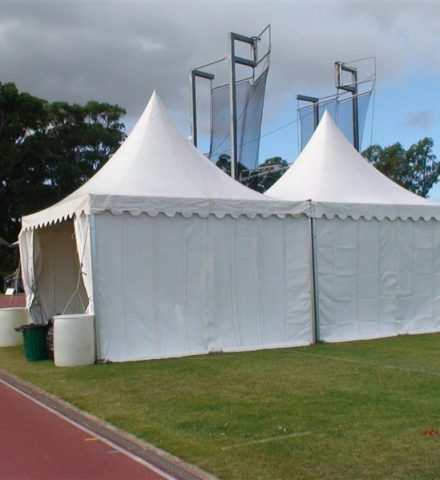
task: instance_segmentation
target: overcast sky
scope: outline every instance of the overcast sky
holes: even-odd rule
[[[63,100],[82,103],[92,99],[119,104],[128,111],[127,125],[131,126],[155,88],[183,132],[189,136],[189,97],[188,74],[192,68],[224,56],[228,49],[227,36],[232,31],[248,35],[257,35],[269,22],[272,27],[272,59],[267,88],[263,132],[272,130],[296,118],[296,93],[320,96],[334,93],[333,63],[374,56],[377,64],[377,85],[373,124],[371,104],[364,142],[366,147],[371,141],[385,145],[400,141],[406,146],[425,136],[432,136],[440,157],[439,113],[440,97],[440,2],[242,2],[238,1],[192,2],[183,1],[141,2],[110,1],[42,2],[0,2],[0,82],[14,81],[20,89],[50,100]],[[297,154],[295,125],[262,139],[262,155],[282,154],[291,162]]]

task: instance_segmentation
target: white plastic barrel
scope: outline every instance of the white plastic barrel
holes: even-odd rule
[[[0,308],[0,347],[5,347],[21,345],[23,344],[23,334],[14,330],[15,328],[28,323],[28,315],[27,308],[19,307],[13,307],[9,308]]]
[[[89,314],[67,314],[54,316],[54,362],[56,366],[63,367],[80,366],[93,364],[96,358],[95,349],[95,339],[94,316]]]

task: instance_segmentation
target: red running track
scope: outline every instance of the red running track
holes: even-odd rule
[[[166,475],[161,475],[149,469],[147,465],[130,457],[114,446],[98,439],[86,431],[81,429],[0,381],[0,480],[153,480],[171,479]]]
[[[1,295],[0,293],[0,308],[21,307],[25,307],[26,305],[26,299],[24,295]]]

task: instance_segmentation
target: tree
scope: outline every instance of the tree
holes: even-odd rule
[[[287,161],[278,156],[267,158],[259,167],[258,172],[255,172],[259,175],[252,178],[254,185],[250,184],[249,187],[262,193],[269,189],[280,177],[284,174],[288,167]]]
[[[84,106],[62,102],[52,103],[49,107],[50,125],[45,135],[45,139],[49,148],[47,150],[48,180],[54,190],[54,194],[58,199],[77,188],[91,177],[97,170],[103,166],[113,152],[118,148],[125,136],[124,131],[124,125],[120,122],[120,118],[125,112],[121,107],[104,103],[90,101]]]
[[[368,148],[361,154],[380,171],[394,181],[405,188],[421,196],[426,197],[433,185],[437,182],[440,175],[440,164],[432,150],[434,141],[430,138],[423,138],[419,142],[409,147],[406,151],[400,143],[396,143],[387,147],[382,147],[378,145],[373,145]]]
[[[288,163],[279,156],[269,158],[263,163],[259,165],[258,169],[254,170],[250,170],[240,163],[238,165],[238,170],[241,183],[252,189],[261,193],[265,192],[269,188],[279,179],[288,167]],[[226,154],[222,154],[218,158],[216,165],[228,174],[231,172],[231,165],[230,156]]]
[[[124,126],[120,119],[126,113],[120,106],[92,101],[83,106],[61,102],[52,103],[25,93],[20,93],[13,83],[0,84],[0,235],[10,242],[16,240],[20,227],[21,217],[46,207],[68,195],[93,175],[119,146],[125,137]]]
[[[216,165],[218,167],[222,170],[229,175],[231,175],[231,164],[230,155],[226,154],[221,154],[218,158]],[[238,174],[241,175],[246,171],[247,171],[247,167],[241,163],[239,162],[237,168],[238,166]]]

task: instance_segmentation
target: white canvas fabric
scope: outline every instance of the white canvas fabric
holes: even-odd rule
[[[50,318],[57,314],[66,313],[83,313],[87,304],[87,295],[84,289],[83,283],[78,281],[80,272],[76,243],[73,237],[73,222],[60,222],[55,225],[32,231],[25,231],[20,233],[20,251],[24,285],[28,307],[31,317],[35,323],[44,323]]]
[[[79,261],[79,266],[81,278],[87,295],[87,307],[85,310],[86,313],[94,313],[93,276],[91,242],[91,232],[90,217],[83,214],[79,215],[74,218],[74,226],[76,245]]]
[[[31,317],[36,323],[42,323],[46,320],[41,310],[36,292],[37,292],[35,270],[38,264],[38,258],[35,251],[34,254],[34,232],[29,230],[21,230],[19,237],[19,241],[20,259],[22,278],[24,288],[26,297],[26,305],[28,306]]]
[[[319,314],[319,338],[324,341],[345,341],[408,334],[436,332],[440,330],[440,223],[436,221],[425,222],[377,220],[328,219],[322,218],[315,221],[316,244],[316,262]]]
[[[99,328],[100,358],[113,361],[135,360],[223,351],[236,351],[304,345],[312,342],[310,263],[308,220],[304,216],[291,223],[277,217],[248,219],[218,218],[211,216],[206,219],[195,216],[188,218],[177,216],[171,219],[162,214],[155,217],[145,216],[141,219],[127,214],[117,216],[106,213],[96,217],[95,302]]]
[[[94,177],[75,192],[54,206],[23,219],[22,252],[25,286],[31,313],[36,305],[42,305],[39,316],[33,316],[34,321],[43,322],[77,290],[68,308],[95,314],[98,355],[100,359],[115,361],[135,360],[202,353],[303,345],[312,342],[311,269],[308,218],[303,214],[311,208],[308,202],[285,202],[272,199],[250,190],[229,177],[201,154],[178,132],[157,96],[153,95],[144,113],[123,145]],[[31,276],[38,256],[42,272]],[[285,216],[298,219],[295,223],[285,223]],[[85,297],[85,304],[77,303]]]
[[[87,182],[77,190],[54,206],[32,215],[23,218],[23,229],[39,227],[77,216],[108,211],[118,214],[125,211],[135,215],[146,213],[152,216],[162,213],[173,217],[177,212],[189,217],[194,214],[205,216],[213,214],[221,218],[225,215],[240,216],[295,214],[305,209],[305,205],[296,205],[275,201],[245,187],[220,170],[194,147],[178,130],[170,118],[158,96],[154,93],[139,120],[124,143],[105,165]]]
[[[405,190],[384,176],[373,167],[355,150],[338,129],[327,112],[309,143],[290,169],[267,193],[279,199],[299,201],[309,199],[311,206],[310,215],[314,220],[314,234],[318,336],[321,341],[341,341],[440,331],[440,211],[440,206]]]
[[[382,174],[355,150],[335,124],[329,113],[325,112],[314,134],[298,158],[288,170],[265,194],[274,198],[299,202],[311,199],[313,206],[313,217],[366,218],[388,219],[393,220],[397,218],[417,220],[421,218],[427,220],[433,218],[440,221],[440,205],[409,192]]]

